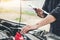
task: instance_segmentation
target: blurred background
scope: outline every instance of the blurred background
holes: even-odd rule
[[[42,8],[43,5],[45,0],[0,0],[0,17],[1,19],[6,19],[7,20],[18,22],[20,21],[21,23],[25,23],[25,24],[33,25],[40,21],[44,19],[38,17],[32,7],[35,7],[35,8]],[[39,28],[43,30],[49,31],[49,24],[41,28]],[[30,6],[30,5],[32,5]],[[31,6],[33,6],[31,7]],[[47,27],[48,26],[48,27]]]

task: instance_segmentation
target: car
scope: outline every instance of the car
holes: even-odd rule
[[[13,22],[8,20],[2,19],[0,19],[0,40],[14,40],[17,34],[16,35],[17,31],[19,33],[20,32],[22,27],[26,26],[26,24],[22,23]],[[23,34],[20,36],[22,36],[24,40],[60,40],[60,37],[52,33],[47,32],[44,30],[33,30],[29,31],[27,34]]]

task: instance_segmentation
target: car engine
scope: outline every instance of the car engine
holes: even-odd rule
[[[14,38],[17,32],[20,32],[22,27],[26,26],[26,24],[13,22],[11,21],[6,20],[2,19],[0,19],[0,40],[16,40]],[[60,36],[58,36],[52,33],[47,32],[44,30],[33,30],[31,31],[30,31],[26,34],[22,34],[22,36],[24,39],[25,40],[60,40]]]

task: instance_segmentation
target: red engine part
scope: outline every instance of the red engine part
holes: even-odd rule
[[[24,40],[24,38],[21,33],[17,32],[15,36],[15,40]]]

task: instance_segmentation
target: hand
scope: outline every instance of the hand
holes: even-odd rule
[[[37,8],[33,8],[39,17],[43,18],[44,17],[43,12],[41,9]]]
[[[24,27],[23,27],[20,33],[24,34],[28,32],[29,30],[33,30],[38,28],[36,25],[32,26],[28,25]]]

